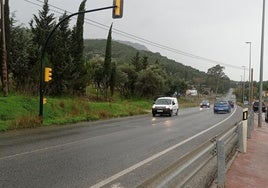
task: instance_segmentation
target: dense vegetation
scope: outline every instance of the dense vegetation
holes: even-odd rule
[[[2,53],[1,64],[1,101],[0,105],[10,104],[10,109],[6,111],[11,113],[11,109],[16,110],[19,104],[25,106],[21,102],[15,104],[11,102],[15,92],[19,96],[26,96],[25,105],[29,103],[33,104],[37,102],[29,100],[29,97],[37,98],[39,94],[40,74],[40,58],[42,50],[44,50],[44,62],[45,66],[51,67],[53,71],[52,81],[45,83],[44,92],[44,96],[56,97],[60,100],[67,97],[77,100],[80,97],[88,99],[91,101],[104,101],[108,104],[114,100],[115,93],[119,95],[120,100],[137,98],[149,99],[149,100],[161,95],[172,95],[177,94],[184,95],[186,90],[194,88],[198,90],[200,94],[218,93],[222,93],[228,90],[233,83],[230,80],[224,73],[224,67],[217,65],[211,68],[205,73],[162,56],[158,53],[153,53],[149,51],[139,50],[127,45],[112,40],[112,24],[107,34],[107,40],[102,39],[98,40],[84,40],[83,35],[84,15],[79,13],[75,25],[71,27],[66,12],[57,21],[53,13],[50,12],[48,1],[45,0],[43,7],[30,21],[29,27],[15,24],[16,16],[10,17],[9,10],[8,0],[5,0],[5,23],[1,32],[5,32],[1,42],[1,49],[7,53]],[[50,33],[60,21],[63,21],[54,32],[47,44],[46,48],[43,47]],[[9,115],[1,111],[0,118],[0,122],[6,119],[10,119]],[[83,0],[78,10],[83,12],[87,0]],[[49,106],[54,103],[51,99]],[[23,109],[21,116],[26,113]],[[29,111],[31,115],[32,111],[26,107]],[[87,114],[86,118],[90,119]]]

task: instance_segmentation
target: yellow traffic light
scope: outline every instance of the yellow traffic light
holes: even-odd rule
[[[47,98],[43,98],[43,104],[46,104],[47,102]]]
[[[52,80],[52,69],[48,67],[45,67],[45,75],[44,76],[45,82],[50,82],[48,81]]]
[[[113,8],[113,13],[112,17],[115,18],[122,18],[123,14],[123,0],[113,0],[113,5],[117,7]]]

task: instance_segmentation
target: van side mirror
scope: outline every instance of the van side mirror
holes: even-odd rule
[[[175,102],[173,100],[172,104],[175,105]]]

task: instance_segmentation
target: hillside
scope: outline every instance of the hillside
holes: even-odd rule
[[[124,44],[120,43],[122,42],[112,41],[112,58],[119,64],[125,62],[130,62],[131,58],[135,56],[135,54],[139,51],[141,56],[147,56],[148,58],[148,62],[150,63],[154,63],[157,61],[164,67],[169,74],[175,75],[186,81],[191,81],[196,78],[205,78],[207,74],[189,66],[187,66],[163,56],[159,53],[155,53],[148,51],[142,50],[138,50],[135,48],[129,45]],[[84,43],[85,49],[84,47],[85,54],[87,59],[91,59],[93,56],[98,54],[102,56],[104,56],[105,52],[106,40],[104,39],[86,39]]]
[[[118,42],[132,47],[138,50],[149,51],[150,51],[147,47],[138,43],[128,42],[130,41],[124,41],[118,40],[115,42]]]

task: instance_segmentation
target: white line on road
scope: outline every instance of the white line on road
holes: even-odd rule
[[[90,139],[92,138],[87,138],[85,139],[79,140],[67,143],[61,144],[56,145],[47,147],[34,150],[24,152],[11,155],[3,157],[0,158],[0,160],[13,158],[16,157],[23,155],[34,153],[51,149],[59,148],[60,147],[74,144],[89,140]]]
[[[178,147],[195,138],[205,133],[221,124],[231,118],[232,116],[235,112],[237,108],[238,107],[236,107],[232,114],[226,119],[225,119],[211,127],[198,133],[199,134],[194,135],[183,141],[164,150],[142,161],[112,176],[94,185],[90,186],[90,188],[99,188],[110,183],[115,180],[124,175],[149,162],[169,152]]]

